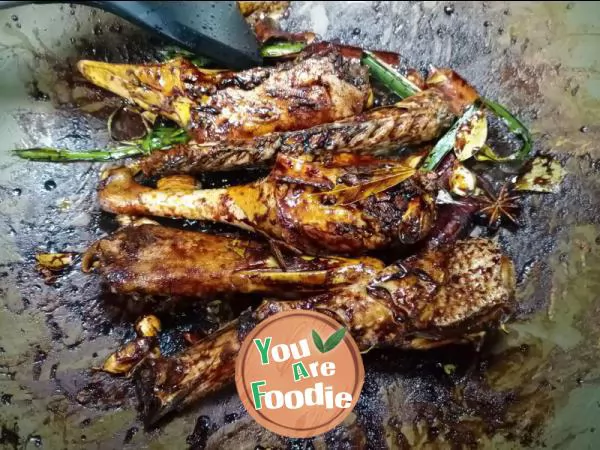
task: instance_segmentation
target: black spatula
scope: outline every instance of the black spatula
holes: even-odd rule
[[[173,41],[178,46],[197,54],[206,56],[223,66],[234,69],[243,69],[260,64],[261,60],[256,39],[234,1],[80,1],[75,3],[96,7],[112,13],[140,26],[152,30]],[[60,2],[10,1],[0,1],[0,9],[32,3],[63,3]]]

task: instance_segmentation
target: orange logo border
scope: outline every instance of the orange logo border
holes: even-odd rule
[[[351,392],[352,400],[350,407],[344,409],[340,409],[338,414],[328,420],[328,422],[307,428],[300,428],[279,423],[266,416],[261,410],[256,410],[252,402],[252,396],[249,389],[249,384],[244,375],[244,366],[248,358],[249,350],[253,348],[253,339],[274,323],[290,317],[301,317],[307,320],[324,322],[335,330],[341,326],[339,322],[324,314],[307,310],[292,310],[278,313],[259,323],[245,338],[236,361],[235,381],[238,394],[244,406],[250,415],[263,427],[275,433],[292,438],[304,438],[317,436],[331,430],[340,424],[350,415],[358,401],[364,382],[364,367],[361,354],[355,342],[349,333],[345,334],[342,340],[349,348],[351,352],[355,369],[355,379],[357,380]]]

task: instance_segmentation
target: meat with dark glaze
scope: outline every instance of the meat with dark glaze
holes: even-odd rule
[[[457,242],[453,245],[430,249],[385,268],[368,280],[361,280],[349,286],[301,300],[284,302],[271,300],[264,301],[253,314],[250,321],[234,322],[216,333],[198,342],[176,356],[144,360],[135,375],[135,382],[143,418],[149,426],[170,412],[184,409],[234,381],[235,358],[249,327],[280,311],[295,309],[308,309],[328,314],[348,329],[362,352],[375,347],[391,347],[403,349],[428,349],[454,343],[468,342],[507,319],[514,308],[515,273],[513,264],[491,240],[471,239]]]
[[[288,248],[310,255],[336,254],[341,255],[354,255],[396,244],[411,244],[425,238],[435,219],[436,211],[433,191],[428,188],[413,166],[419,161],[412,158],[393,161],[379,161],[372,159],[372,164],[356,167],[356,161],[364,158],[347,154],[340,168],[337,162],[316,164],[280,155],[278,163],[269,177],[246,185],[217,189],[195,189],[195,180],[189,176],[189,187],[181,184],[182,176],[177,177],[177,187],[170,186],[171,178],[167,177],[159,181],[157,188],[143,186],[135,181],[132,171],[126,168],[110,170],[99,188],[100,207],[109,212],[138,216],[150,215],[212,221],[234,225],[247,230],[257,232]],[[318,186],[319,182],[327,184]]]
[[[358,259],[310,257],[284,253],[274,254],[272,247],[267,243],[243,238],[222,236],[182,230],[149,224],[128,226],[95,243],[84,253],[81,268],[86,272],[93,271],[100,274],[104,282],[113,292],[121,294],[137,294],[157,296],[206,298],[211,296],[241,293],[257,293],[265,295],[290,296],[324,291],[349,284],[364,276],[372,276],[375,271],[383,268],[383,263],[375,259],[366,257]]]
[[[249,139],[235,139],[217,143],[200,143],[192,141],[163,152],[155,152],[141,161],[141,168],[146,175],[158,175],[228,170],[235,168],[261,165],[272,163],[276,154],[281,153],[291,156],[312,155],[318,158],[332,154],[345,152],[376,155],[386,154],[403,146],[416,145],[435,140],[449,128],[456,116],[462,115],[463,111],[478,98],[477,92],[456,73],[448,69],[434,70],[427,82],[427,89],[393,105],[369,110],[358,115],[326,124],[309,127],[301,130],[267,134]]]
[[[203,143],[192,142],[176,146],[169,150],[155,152],[141,160],[141,169],[148,176],[182,173],[192,173],[228,170],[236,168],[258,166],[272,163],[278,153],[293,156],[305,155],[324,156],[334,153],[350,152],[360,154],[386,154],[393,150],[406,145],[414,145],[434,140],[450,127],[454,117],[439,91],[427,90],[394,105],[370,110],[358,115],[332,123],[299,130],[279,133],[272,133],[250,139],[240,139],[217,143]]]
[[[296,130],[334,121],[358,114],[368,105],[370,88],[367,70],[357,60],[344,58],[333,46],[329,51],[319,54],[310,55],[273,67],[260,67],[237,73],[226,71],[214,71],[198,68],[185,59],[180,58],[161,64],[132,65],[83,60],[78,63],[79,71],[92,83],[134,102],[143,108],[166,117],[189,129],[197,143],[237,139],[247,139],[269,133]]]

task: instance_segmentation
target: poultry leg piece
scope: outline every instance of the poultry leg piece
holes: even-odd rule
[[[515,273],[513,264],[492,241],[481,239],[470,239],[457,242],[453,245],[428,250],[385,268],[369,279],[364,279],[345,287],[296,301],[264,301],[250,317],[243,317],[190,347],[177,356],[145,359],[134,373],[136,389],[144,420],[149,426],[170,412],[183,409],[233,381],[236,356],[247,331],[260,321],[277,312],[292,309],[310,309],[328,314],[347,328],[363,352],[375,347],[391,347],[403,349],[428,349],[452,343],[466,342],[505,320],[514,308]]]
[[[368,103],[370,96],[370,88],[367,69],[354,59],[343,58],[333,46],[320,54],[310,54],[295,61],[281,64],[275,67],[260,67],[237,73],[226,71],[217,71],[198,68],[185,59],[178,58],[162,64],[133,65],[129,64],[113,64],[97,61],[83,60],[78,63],[78,70],[92,83],[136,103],[141,107],[170,119],[190,131],[196,142],[209,142],[233,139],[244,139],[268,133],[301,129],[359,114]]]
[[[369,160],[370,164],[360,164],[366,159],[348,154],[329,165],[312,163],[279,155],[276,166],[267,178],[245,185],[216,189],[196,189],[194,178],[187,176],[166,177],[159,181],[156,189],[136,183],[131,168],[118,168],[110,171],[99,187],[99,201],[102,208],[113,213],[140,216],[148,215],[212,221],[234,225],[244,229],[257,232],[286,247],[310,255],[330,254],[353,255],[386,247],[394,243],[411,244],[425,237],[434,222],[436,212],[434,196],[427,177],[416,173],[415,166],[421,157],[412,157],[395,162]]]
[[[348,259],[344,258],[324,258],[282,254],[277,257],[267,243],[250,240],[175,229],[151,224],[128,226],[107,237],[96,242],[84,253],[81,268],[86,272],[98,272],[113,292],[121,294],[137,294],[157,296],[179,296],[205,298],[216,295],[242,293],[257,293],[282,297],[304,293],[314,293],[349,284],[363,277],[370,277],[383,267],[383,263],[373,258]]]
[[[390,106],[371,109],[355,116],[301,130],[271,133],[249,139],[233,139],[223,142],[213,143],[193,142],[175,146],[168,150],[155,152],[141,160],[141,169],[147,176],[180,173],[194,173],[206,171],[220,171],[243,167],[264,165],[273,161],[277,152],[291,156],[310,155],[316,158],[326,158],[332,154],[345,152],[376,155],[386,154],[403,146],[412,146],[432,141],[442,135],[451,125],[456,116],[460,116],[468,106],[477,100],[478,93],[452,70],[433,70],[427,82],[427,89]]]

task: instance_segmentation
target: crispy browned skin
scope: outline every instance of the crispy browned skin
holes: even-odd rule
[[[335,48],[345,58],[349,58],[359,60],[362,58],[364,52],[364,48],[349,45],[345,45],[337,43],[333,43],[328,41],[320,41],[318,42],[312,43],[303,50],[303,53],[308,54],[320,54],[324,52],[330,51],[330,48]],[[374,55],[386,63],[393,66],[398,66],[400,63],[400,56],[398,53],[378,50],[368,50]]]
[[[101,207],[108,212],[138,216],[149,215],[221,222],[258,232],[277,242],[306,254],[359,254],[396,243],[411,244],[425,237],[435,219],[435,203],[433,194],[424,187],[419,176],[410,177],[416,170],[407,162],[369,167],[355,167],[353,161],[361,158],[351,155],[344,161],[345,167],[333,167],[280,156],[278,163],[269,177],[246,185],[217,189],[195,189],[192,184],[188,189],[179,184],[175,189],[169,186],[169,177],[162,179],[156,189],[140,185],[134,180],[132,172],[126,168],[112,169],[102,183],[98,194]]]
[[[234,168],[260,165],[271,162],[277,153],[293,156],[308,154],[319,156],[343,152],[370,154],[386,153],[401,146],[415,145],[434,140],[446,131],[456,116],[460,116],[464,110],[478,98],[477,91],[457,74],[449,69],[433,70],[425,90],[394,105],[370,110],[356,116],[334,122],[297,131],[274,133],[248,139],[231,140],[226,142],[205,144],[194,142],[178,146],[164,152],[155,152],[141,161],[141,167],[146,175],[158,175],[226,170]]]
[[[444,97],[455,114],[460,115],[467,107],[475,102],[479,97],[478,92],[453,70],[445,68],[440,69],[434,68],[430,71],[429,76],[426,81],[426,86],[430,89],[438,90]]]
[[[124,294],[141,294],[157,296],[180,296],[206,298],[217,294],[258,293],[267,295],[290,296],[308,292],[321,292],[337,286],[347,285],[364,276],[372,276],[375,271],[383,267],[381,262],[372,258],[353,259],[312,257],[282,254],[275,256],[269,244],[247,239],[213,235],[205,233],[187,231],[147,224],[138,226],[130,226],[94,243],[84,254],[82,268],[85,272],[93,270],[102,275],[103,279],[113,292]]]
[[[332,316],[348,329],[362,351],[377,347],[392,347],[404,349],[427,349],[453,343],[464,342],[504,320],[514,307],[515,274],[513,264],[492,241],[481,239],[472,239],[458,242],[450,247],[428,250],[419,256],[414,256],[384,269],[369,280],[362,280],[352,285],[303,300],[289,302],[266,301],[254,312],[253,321],[257,322],[280,311],[299,308],[316,310]],[[235,358],[247,331],[234,323],[219,332],[195,344],[176,357],[146,360],[135,375],[138,396],[146,423],[152,424],[169,412],[182,409],[233,381]]]
[[[178,59],[162,64],[137,65],[115,64],[83,60],[78,65],[80,72],[93,83],[137,103],[141,107],[164,116],[191,130],[196,142],[209,142],[236,139],[247,139],[269,133],[301,129],[337,120],[360,113],[368,102],[370,91],[367,70],[356,60],[342,58],[337,50],[333,49],[325,54],[307,56],[296,61],[282,64],[274,68],[256,68],[237,73],[227,72],[212,72],[197,68],[184,59]]]
[[[442,94],[436,90],[427,90],[394,105],[370,110],[359,115],[332,123],[296,131],[269,134],[251,139],[231,140],[226,142],[201,144],[194,142],[184,145],[180,145],[166,151],[156,151],[141,161],[141,168],[146,175],[158,175],[228,170],[235,168],[261,165],[272,162],[278,153],[294,156],[309,154],[318,156],[346,152],[361,154],[379,154],[386,153],[404,145],[414,145],[431,141],[440,136],[451,124],[454,116]]]
[[[237,3],[239,8],[242,15],[246,17],[256,13],[261,13],[265,15],[268,15],[274,12],[283,12],[289,7],[290,1],[238,1]]]
[[[159,358],[148,360],[138,366],[134,375],[136,392],[142,409],[141,413],[147,426],[152,425],[169,412],[187,407],[202,398],[221,389],[232,382],[235,371],[235,361],[241,345],[237,330],[237,324],[235,322],[212,334],[209,339],[205,339],[195,344],[182,354],[173,358]]]

